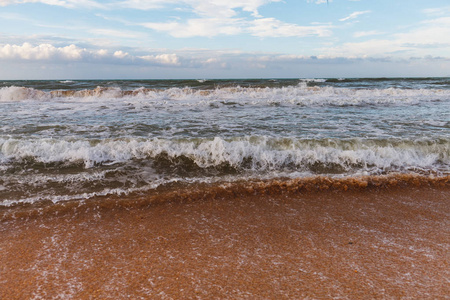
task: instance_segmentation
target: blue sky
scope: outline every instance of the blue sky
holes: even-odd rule
[[[68,79],[199,78],[276,78],[345,77],[450,76],[450,0],[328,0],[242,0],[119,0],[111,1],[89,0],[0,0],[0,79]]]

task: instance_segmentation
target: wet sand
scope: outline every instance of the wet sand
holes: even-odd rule
[[[221,197],[181,202],[174,201],[137,206],[98,207],[88,206],[19,219],[3,219],[0,224],[0,299],[27,299],[31,298],[58,299],[149,299],[238,298],[261,299],[326,299],[330,298],[361,299],[409,298],[414,299],[447,299],[450,294],[450,187],[401,187],[340,191],[317,191],[282,194]]]

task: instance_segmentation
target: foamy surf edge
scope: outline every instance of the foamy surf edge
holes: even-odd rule
[[[318,176],[290,179],[282,178],[267,180],[251,180],[231,182],[201,183],[186,185],[177,185],[160,189],[146,191],[142,193],[106,195],[95,195],[80,199],[67,199],[63,201],[40,201],[36,203],[18,203],[7,207],[3,206],[0,210],[0,220],[34,217],[50,213],[59,214],[81,208],[91,209],[134,208],[147,207],[153,205],[172,202],[179,202],[205,201],[213,199],[233,199],[251,196],[272,196],[300,194],[306,196],[310,193],[318,193],[339,192],[344,196],[346,192],[358,192],[395,189],[400,188],[433,188],[449,190],[450,186],[450,176],[426,176],[414,174],[404,174],[399,173],[379,176],[361,176],[340,178],[325,176]]]
[[[405,167],[430,168],[441,165],[445,167],[450,165],[450,139],[425,139],[413,141],[407,140],[396,141],[387,139],[373,140],[356,139],[342,140],[327,139],[319,140],[312,140],[296,138],[278,138],[263,136],[248,136],[227,139],[219,137],[212,138],[170,139],[154,138],[150,139],[136,138],[107,139],[103,140],[27,139],[0,139],[0,163],[26,162],[74,164],[82,163],[86,169],[91,168],[96,165],[120,163],[135,160],[163,159],[173,163],[179,158],[185,158],[200,168],[218,167],[225,164],[237,169],[244,169],[256,171],[273,170],[290,168],[297,169],[303,166],[318,164],[333,164],[347,171],[351,170],[353,165],[359,169],[375,167],[381,170],[396,167]]]

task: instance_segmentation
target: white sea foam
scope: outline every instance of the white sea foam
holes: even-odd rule
[[[438,175],[450,175],[450,140],[430,141],[346,140],[304,140],[293,138],[276,138],[256,136],[227,139],[217,137],[213,139],[147,139],[139,138],[90,140],[24,139],[0,139],[0,165],[10,166],[18,171],[4,173],[0,180],[0,206],[12,206],[22,203],[33,203],[43,201],[56,202],[89,198],[110,195],[123,195],[151,190],[167,184],[179,182],[185,184],[199,183],[230,182],[257,179],[270,179],[284,177],[295,178],[318,175],[335,176],[350,176],[388,174],[394,172]],[[44,163],[40,165],[32,166],[34,162]],[[238,171],[229,173],[230,167]],[[188,171],[179,173],[179,169]],[[76,163],[75,167],[70,165]]]
[[[116,195],[125,195],[129,194],[133,192],[149,190],[146,186],[145,188],[123,189],[118,188],[114,189],[110,189],[108,188],[98,192],[85,193],[69,195],[52,195],[44,194],[31,197],[24,198],[18,199],[7,199],[0,201],[0,207],[7,207],[19,204],[32,204],[37,202],[46,201],[50,201],[54,203],[65,201],[75,200],[88,199],[99,196]]]
[[[38,175],[34,174],[27,174],[11,175],[7,176],[7,180],[9,184],[15,184],[31,186],[36,187],[41,187],[49,183],[53,183],[67,185],[76,184],[86,182],[91,182],[104,180],[106,174],[108,174],[108,171],[97,171],[95,172],[82,172],[74,174],[58,174],[50,175],[42,174]]]
[[[442,168],[448,172],[450,167],[450,140],[438,143],[426,142],[412,142],[404,141],[395,143],[357,140],[349,141],[313,141],[294,139],[284,139],[264,137],[252,137],[238,138],[227,140],[217,137],[213,139],[193,139],[189,140],[153,139],[106,139],[101,141],[93,142],[86,140],[65,140],[43,139],[38,140],[30,139],[0,139],[0,162],[4,163],[32,158],[37,162],[46,163],[83,163],[85,168],[90,168],[98,164],[106,164],[126,162],[136,159],[153,159],[163,154],[170,158],[185,157],[189,159],[201,168],[215,167],[226,164],[238,169],[261,170],[275,170],[307,168],[315,164],[336,165],[346,170],[375,168],[379,170],[402,168],[416,168],[431,169]]]
[[[0,102],[6,102],[28,100],[37,100],[64,99],[68,98],[78,101],[85,101],[82,99],[99,100],[123,99],[127,101],[131,99],[142,101],[168,101],[172,104],[179,102],[188,102],[195,105],[207,105],[213,102],[232,101],[243,105],[247,104],[254,105],[275,103],[290,105],[352,105],[375,104],[404,104],[417,103],[423,101],[450,101],[450,90],[440,89],[400,89],[396,88],[374,89],[357,89],[329,87],[308,87],[306,79],[295,86],[276,88],[232,87],[226,87],[209,90],[200,90],[189,88],[149,89],[141,88],[130,91],[125,91],[118,88],[107,88],[97,87],[96,89],[75,91],[71,90],[61,90],[46,92],[31,88],[19,87],[5,87],[0,89]]]
[[[310,82],[321,83],[326,82],[326,79],[318,78],[304,78],[299,80],[302,82]]]
[[[14,86],[6,87],[0,88],[0,102],[9,102],[13,101],[30,100],[32,99],[37,100],[41,100],[50,99],[51,95],[45,92],[31,88],[20,87]]]
[[[143,192],[155,189],[162,185],[179,182],[190,183],[211,183],[219,181],[224,178],[207,178],[202,177],[198,178],[173,178],[167,179],[163,178],[154,180],[142,186],[125,188],[105,188],[96,192],[74,193],[61,195],[57,194],[48,193],[48,190],[38,192],[37,195],[30,197],[26,197],[14,199],[6,199],[0,200],[0,207],[7,207],[19,204],[31,204],[43,201],[50,201],[54,203],[75,200],[84,200],[101,196],[108,196],[115,195],[119,196],[124,195],[128,195],[132,193]],[[243,178],[234,177],[236,178],[229,178],[228,182],[236,181]]]

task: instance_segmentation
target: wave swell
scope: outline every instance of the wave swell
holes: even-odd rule
[[[202,169],[228,167],[238,171],[309,171],[315,173],[348,173],[354,171],[368,171],[375,172],[398,171],[408,169],[419,169],[440,172],[448,172],[450,167],[450,139],[412,141],[380,140],[335,140],[331,139],[319,140],[305,140],[293,138],[249,137],[226,139],[217,137],[212,139],[201,138],[181,139],[139,139],[135,138],[121,139],[90,140],[18,139],[0,139],[0,162],[4,165],[19,163],[28,163],[80,165],[87,169],[95,166],[138,161],[152,160],[162,168],[170,168],[175,165],[180,168],[198,168]]]
[[[450,100],[450,89],[406,89],[396,88],[374,89],[363,89],[310,86],[305,82],[301,82],[298,86],[275,87],[225,87],[213,89],[197,89],[188,87],[182,88],[155,89],[151,88],[139,88],[132,90],[124,90],[120,88],[106,87],[98,87],[94,89],[78,90],[63,90],[43,91],[32,88],[12,86],[0,88],[0,102],[10,102],[31,100],[48,101],[55,99],[91,99],[104,100],[133,99],[145,101],[188,101],[200,104],[209,103],[217,101],[231,101],[242,104],[251,104],[272,103],[302,105],[351,105],[374,104],[408,104],[423,101],[445,101]]]

